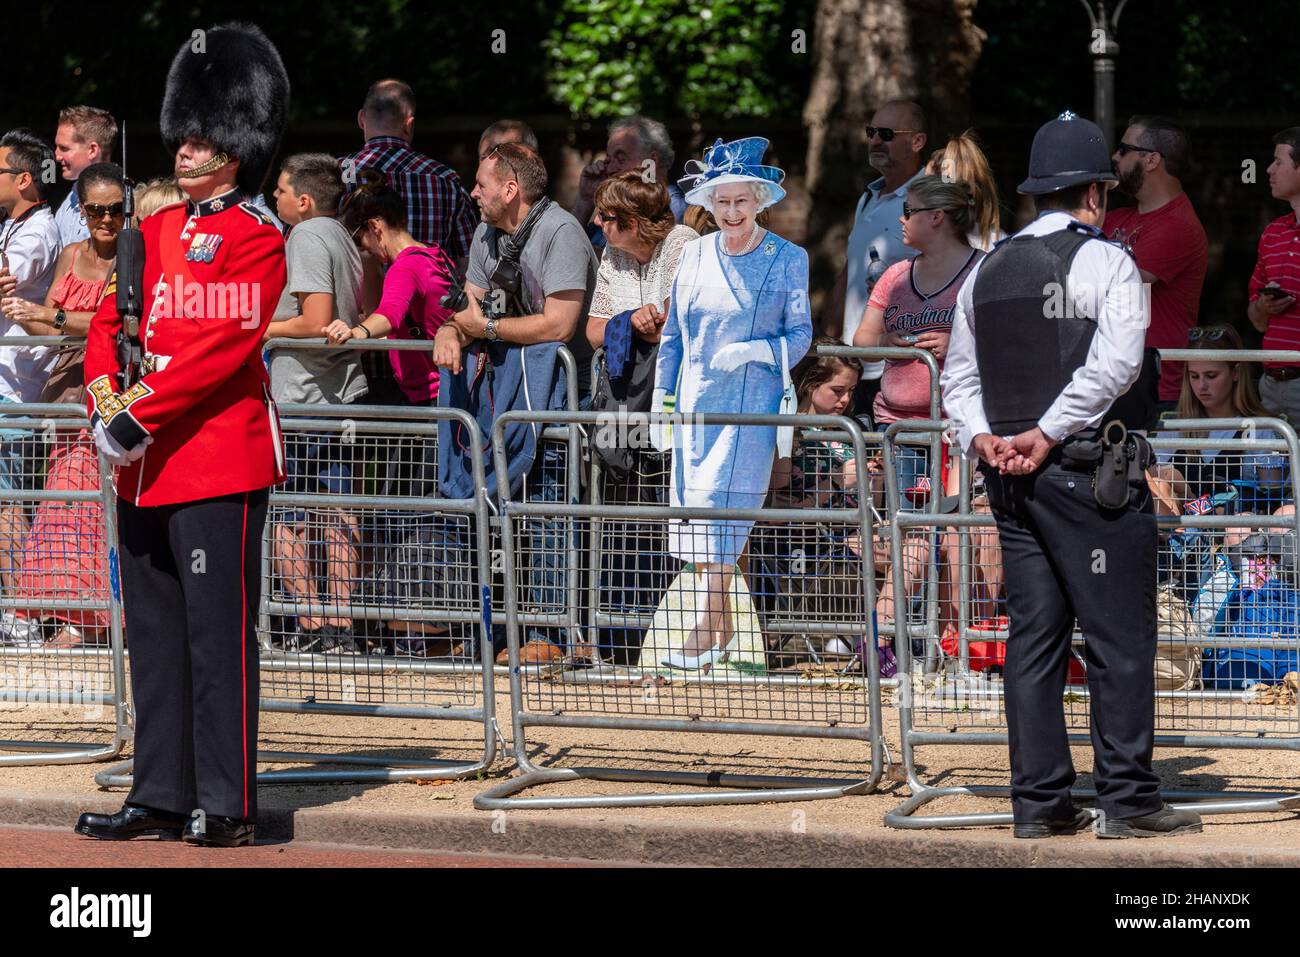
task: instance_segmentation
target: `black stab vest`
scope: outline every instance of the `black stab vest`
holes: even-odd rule
[[[1069,268],[1082,245],[1097,236],[1080,228],[1067,228],[1042,236],[1017,236],[1000,244],[984,259],[974,281],[972,320],[985,414],[995,435],[1011,435],[1034,428],[1086,360],[1097,326],[1096,317],[1080,315],[1068,287]],[[1128,429],[1148,429],[1154,424],[1159,372],[1156,350],[1147,349],[1138,382],[1117,399],[1102,419],[1102,425],[1118,418]]]

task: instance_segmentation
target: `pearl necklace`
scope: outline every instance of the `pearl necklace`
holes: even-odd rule
[[[755,222],[747,239],[740,252],[732,253],[726,249],[725,237],[723,244],[724,252],[731,256],[743,256],[753,249],[757,244],[757,239],[760,227]]]

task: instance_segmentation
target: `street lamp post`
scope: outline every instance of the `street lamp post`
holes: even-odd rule
[[[1121,0],[1115,5],[1113,13],[1109,13],[1106,0],[1080,0],[1088,14],[1091,26],[1091,36],[1089,50],[1093,57],[1094,93],[1094,120],[1106,136],[1108,145],[1113,145],[1115,133],[1115,59],[1120,49],[1115,37],[1119,18],[1128,0]]]

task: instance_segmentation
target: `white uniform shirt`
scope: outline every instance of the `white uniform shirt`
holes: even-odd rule
[[[846,345],[852,345],[854,335],[861,323],[869,297],[868,276],[871,249],[875,249],[881,264],[877,269],[878,274],[900,260],[914,258],[919,251],[903,243],[900,219],[907,188],[924,173],[922,169],[892,192],[884,192],[884,177],[873,181],[858,202],[848,243],[842,339]],[[881,377],[885,362],[864,362],[864,380]]]
[[[1081,430],[1096,427],[1113,402],[1135,382],[1141,370],[1146,331],[1150,318],[1149,298],[1133,257],[1109,241],[1089,241],[1080,248],[1067,274],[1075,315],[1094,317],[1098,323],[1085,362],[1037,423],[1046,436],[1059,441]],[[978,457],[972,446],[975,435],[991,432],[984,408],[971,321],[974,285],[985,258],[971,272],[959,292],[953,315],[952,337],[941,377],[945,415],[955,423],[959,444],[970,458]],[[1017,235],[1043,236],[1065,228],[1073,220],[1068,213],[1052,211],[1035,220]]]
[[[89,238],[89,227],[82,219],[82,212],[77,199],[75,183],[67,196],[54,215],[60,238],[63,248]]]
[[[19,298],[43,305],[52,283],[56,265],[62,248],[54,216],[47,206],[42,206],[25,218],[11,216],[0,228],[0,245],[8,261],[10,273],[19,279],[15,294]],[[17,346],[0,349],[0,401],[37,402],[55,358],[55,350],[50,347]],[[29,335],[18,323],[3,319],[4,337]]]

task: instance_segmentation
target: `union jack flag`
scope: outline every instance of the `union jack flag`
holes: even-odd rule
[[[1188,502],[1185,507],[1185,514],[1194,515],[1200,515],[1208,513],[1212,511],[1211,496],[1207,493],[1199,498]]]

